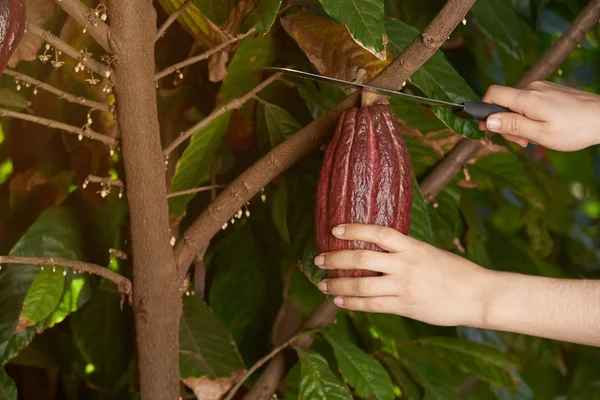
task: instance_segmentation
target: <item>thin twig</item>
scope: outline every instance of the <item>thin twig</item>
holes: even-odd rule
[[[85,137],[99,141],[113,147],[117,145],[117,139],[103,134],[98,133],[86,127],[78,127],[53,120],[22,113],[4,109],[0,109],[0,116],[6,116],[20,119],[32,122],[52,128],[59,129],[72,134],[78,135],[81,140],[84,136]]]
[[[238,35],[237,36],[227,40],[207,51],[196,56],[189,58],[169,67],[166,68],[159,72],[155,76],[155,80],[158,80],[182,68],[206,59],[228,46],[245,38],[256,32],[256,28],[251,28],[248,32]]]
[[[189,7],[193,0],[188,0],[180,6],[177,10],[173,12],[163,24],[158,31],[156,35],[155,41],[161,38],[172,23],[176,21],[179,16]]]
[[[108,53],[112,53],[109,42],[110,31],[108,25],[102,21],[98,14],[104,13],[105,6],[101,2],[97,9],[89,9],[84,3],[79,0],[55,0],[56,3],[92,36],[93,39]]]
[[[184,195],[196,193],[215,189],[220,188],[224,188],[228,186],[224,184],[214,184],[216,185],[211,185],[200,187],[169,193],[166,198],[170,198]]]
[[[27,82],[38,88],[45,90],[58,96],[59,98],[64,99],[72,103],[76,103],[88,107],[108,112],[112,112],[111,106],[80,96],[76,96],[43,82],[29,76],[6,68],[4,72],[7,75],[12,76],[21,81]]]
[[[582,10],[568,28],[561,36],[527,73],[523,76],[515,86],[521,88],[534,81],[546,79],[577,47],[589,31],[597,24],[600,17],[600,0],[591,0]],[[426,203],[432,201],[437,195],[462,169],[463,165],[477,153],[484,146],[479,142],[464,138],[454,146],[454,147],[426,178],[421,184],[421,190]]]
[[[131,297],[132,285],[129,279],[109,269],[98,265],[69,259],[49,257],[28,257],[6,256],[0,256],[0,264],[19,264],[38,265],[42,266],[49,265],[56,265],[71,268],[76,272],[86,272],[100,276],[109,280],[115,283],[119,292],[124,295]]]
[[[77,60],[92,71],[105,77],[108,72],[112,80],[111,83],[114,83],[114,78],[108,66],[95,60],[90,57],[84,57],[83,53],[77,50],[51,33],[30,22],[26,22],[26,27],[27,31],[42,39],[49,44],[55,47],[72,58]]]
[[[82,185],[84,189],[89,183],[98,183],[103,187],[98,193],[102,196],[100,197],[105,197],[109,194],[111,185],[119,188],[119,195],[118,193],[119,198],[122,197],[124,190],[124,185],[122,181],[117,179],[114,179],[110,177],[101,177],[92,175],[88,175]]]
[[[184,132],[167,147],[163,152],[164,156],[168,158],[169,154],[178,146],[197,131],[208,125],[217,118],[229,111],[242,107],[248,100],[252,99],[254,95],[262,90],[275,80],[279,78],[280,73],[275,73],[266,79],[250,91],[243,95],[230,101],[221,107],[215,110],[205,118]]]
[[[265,356],[258,360],[230,390],[224,400],[230,400],[234,397],[236,393],[246,380],[257,370],[268,361],[276,355],[291,345],[296,341],[302,337],[313,334],[320,329],[312,329],[314,330],[306,331],[302,332],[294,336],[279,346],[278,346]]]

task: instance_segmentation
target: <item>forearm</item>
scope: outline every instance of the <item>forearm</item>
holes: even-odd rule
[[[534,336],[600,347],[600,280],[581,280],[549,278],[502,272],[491,274],[492,285],[483,310],[482,328],[526,334]]]

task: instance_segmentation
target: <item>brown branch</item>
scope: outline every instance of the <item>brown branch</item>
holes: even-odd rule
[[[360,101],[358,92],[354,92],[319,118],[310,123],[265,155],[230,184],[217,198],[191,225],[176,244],[175,251],[177,263],[181,271],[185,271],[198,253],[202,253],[214,235],[221,229],[223,222],[228,220],[243,204],[274,178],[309,153],[317,149],[330,138],[334,131],[337,119],[344,109],[358,105]],[[475,0],[449,0],[434,19],[419,36],[415,38],[405,51],[368,83],[373,85],[398,91],[404,82],[431,57],[465,16]]]
[[[157,28],[156,11],[150,0],[111,0],[108,10],[111,23],[111,42],[118,60],[114,67],[114,74],[119,84],[115,86],[116,111],[118,116],[121,135],[121,148],[127,193],[133,288],[135,295],[133,303],[137,352],[136,363],[140,386],[140,397],[146,400],[176,399],[179,395],[179,324],[182,311],[182,287],[170,242],[168,204],[165,194],[168,192],[164,175],[165,169],[161,149],[155,82],[155,47],[154,40]]]
[[[100,3],[97,9],[89,9],[84,3],[79,0],[55,0],[56,3],[92,36],[93,39],[108,53],[112,53],[110,45],[110,31],[108,26],[100,17],[104,11],[105,7],[104,4]]]
[[[32,122],[52,128],[59,129],[72,134],[79,135],[80,140],[85,137],[102,142],[112,147],[116,146],[118,142],[115,138],[102,134],[96,132],[90,129],[86,126],[78,127],[62,123],[57,121],[22,113],[4,109],[0,109],[0,116],[6,116],[20,119]]]
[[[196,56],[189,58],[171,66],[166,68],[159,72],[155,76],[155,80],[158,80],[185,67],[206,59],[230,45],[243,39],[252,34],[256,32],[256,28],[251,28],[247,33],[241,34],[237,35],[237,36],[227,40],[207,51]]]
[[[278,353],[263,372],[257,381],[250,390],[243,398],[243,400],[251,400],[268,399],[276,390],[278,385],[285,375],[287,371],[284,354]],[[302,326],[297,329],[297,335],[302,332],[311,331],[315,329],[323,329],[333,321],[339,309],[331,299],[326,299],[315,309]],[[311,346],[314,340],[312,336],[305,336],[294,339],[294,345],[299,348],[307,348]]]
[[[561,36],[539,60],[519,81],[515,87],[521,88],[534,81],[546,79],[577,47],[588,31],[594,27],[600,18],[600,0],[591,0]],[[427,177],[421,184],[421,189],[426,202],[430,202],[462,169],[466,162],[474,156],[483,146],[480,142],[464,138],[458,143]]]
[[[281,73],[276,73],[266,79],[250,91],[243,95],[230,101],[221,107],[215,110],[205,118],[184,132],[163,151],[164,156],[168,158],[169,154],[178,146],[197,131],[208,125],[217,118],[229,111],[240,108],[257,93],[262,90],[279,77]]]
[[[38,88],[40,88],[56,95],[60,98],[68,101],[72,103],[76,103],[88,107],[107,112],[112,112],[112,109],[109,105],[102,103],[80,96],[76,96],[24,74],[9,69],[5,69],[4,74],[14,77],[21,81],[27,82]]]
[[[77,50],[71,46],[48,31],[45,30],[30,22],[26,22],[26,27],[27,31],[42,39],[49,44],[55,47],[72,58],[77,60],[92,71],[105,77],[106,77],[107,73],[113,78],[109,67],[89,57],[84,57],[83,53]]]
[[[214,184],[216,185],[211,185],[200,187],[185,190],[169,193],[166,198],[170,198],[184,195],[196,193],[205,191],[212,190],[219,188],[224,188],[228,186],[224,184]]]
[[[155,42],[162,37],[171,24],[175,22],[180,15],[189,7],[193,0],[188,0],[180,6],[177,10],[173,12],[163,24],[158,31],[155,38]]]
[[[270,360],[282,351],[293,344],[302,337],[314,334],[318,329],[302,332],[292,337],[282,344],[278,346],[265,356],[258,360],[230,390],[224,400],[232,400],[236,393],[246,380],[257,370],[268,361]]]
[[[108,177],[101,177],[92,175],[88,175],[81,186],[85,189],[89,183],[99,183],[103,188],[98,192],[102,197],[106,197],[110,192],[110,187],[114,186],[119,188],[119,198],[121,198],[123,194],[124,189],[124,185],[121,180],[115,179]]]
[[[131,296],[132,286],[131,281],[127,278],[107,268],[94,264],[61,258],[45,257],[26,257],[0,256],[0,264],[20,264],[39,265],[43,267],[45,265],[56,265],[71,268],[76,272],[82,271],[97,275],[114,282],[117,286],[117,288],[120,293],[129,297]]]

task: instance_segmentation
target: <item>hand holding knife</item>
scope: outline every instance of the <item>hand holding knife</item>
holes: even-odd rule
[[[307,79],[324,82],[337,85],[362,89],[374,90],[386,95],[401,98],[422,104],[445,107],[451,109],[453,114],[460,118],[484,121],[492,114],[503,112],[512,112],[510,109],[500,106],[476,100],[467,101],[462,103],[455,103],[432,99],[428,98],[373,86],[315,74],[288,68],[272,67],[266,67],[265,69],[293,75]]]

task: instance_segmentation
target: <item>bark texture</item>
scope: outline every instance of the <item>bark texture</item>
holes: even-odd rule
[[[141,398],[145,400],[175,400],[179,398],[178,331],[181,312],[181,298],[172,248],[169,243],[169,227],[166,183],[164,179],[164,166],[159,133],[154,77],[154,40],[156,33],[156,13],[151,0],[111,0],[107,6],[111,23],[110,45],[117,58],[114,72],[119,83],[115,88],[117,116],[120,126],[130,220],[133,267],[133,306],[135,318],[138,365]]]

